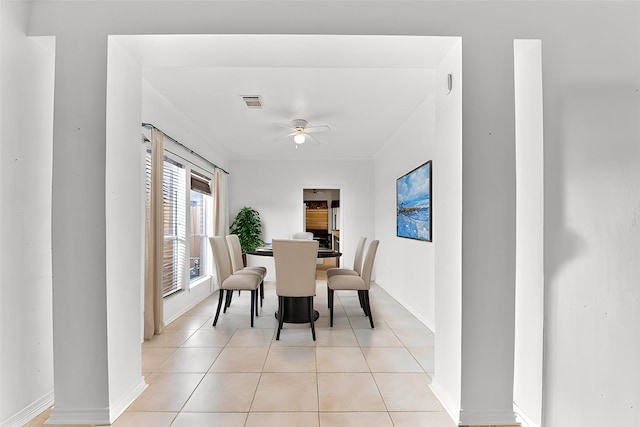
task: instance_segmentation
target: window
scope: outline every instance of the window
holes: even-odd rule
[[[191,175],[190,196],[190,253],[189,276],[190,280],[193,281],[207,274],[206,268],[207,250],[207,223],[208,213],[211,206],[211,194],[209,184],[207,179],[192,171]]]
[[[165,156],[164,165],[163,185],[164,229],[163,272],[162,284],[163,288],[163,295],[166,296],[183,289],[183,279],[186,249],[186,173],[184,167],[180,164]]]
[[[207,235],[211,233],[212,225],[208,219],[212,211],[213,203],[208,178],[192,170],[188,162],[184,165],[165,155],[163,178],[163,208],[164,222],[163,267],[162,278],[163,296],[165,297],[187,288],[187,284],[210,274],[209,269],[211,262]],[[148,147],[146,154],[146,196],[147,240],[149,231],[151,179],[151,151]],[[187,207],[187,194],[189,190],[189,207]],[[189,233],[187,240],[187,229]]]

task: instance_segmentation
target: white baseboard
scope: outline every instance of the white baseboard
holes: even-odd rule
[[[419,313],[417,311],[411,304],[403,299],[398,298],[392,294],[386,289],[374,280],[377,285],[392,298],[401,305],[422,323],[434,333],[436,332],[435,324],[431,321]]]
[[[68,425],[81,424],[85,425],[89,424],[102,425],[107,425],[111,424],[109,417],[109,408],[77,409],[57,408],[54,406],[51,411],[49,418],[45,423],[45,425]]]
[[[517,419],[523,427],[541,427],[541,425],[534,421],[526,415],[524,411],[514,402],[514,410],[516,414],[517,418]]]
[[[210,276],[207,280],[203,280],[196,286],[184,292],[178,293],[169,297],[164,299],[164,315],[163,320],[166,326],[168,325],[188,311],[196,306],[213,293],[211,290],[211,279]]]
[[[125,410],[128,406],[136,400],[147,387],[147,385],[143,376],[140,376],[139,380],[130,391],[121,398],[119,402],[112,406],[110,412],[109,416],[112,424]]]
[[[399,301],[409,312],[421,322],[431,331],[434,333],[436,332],[435,324],[431,321],[416,311],[411,305],[407,304],[407,302],[403,301]]]
[[[139,381],[133,386],[131,390],[122,397],[116,404],[111,407],[86,409],[70,408],[58,408],[54,406],[51,411],[49,418],[45,423],[47,425],[72,425],[76,424],[89,425],[111,425],[124,411],[144,390],[147,386],[142,375]]]
[[[477,411],[461,410],[460,412],[459,425],[466,425],[517,425],[516,415],[514,411]]]
[[[28,423],[43,412],[48,408],[54,404],[54,392],[52,390],[3,422],[0,425],[0,427],[21,427]]]
[[[436,378],[433,378],[431,383],[429,386],[432,391],[436,397],[442,404],[449,415],[457,425],[460,415],[460,409],[459,407],[450,396],[439,383]]]

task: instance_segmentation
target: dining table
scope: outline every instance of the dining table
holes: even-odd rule
[[[304,297],[284,297],[284,317],[283,322],[290,323],[308,323],[309,321],[308,314],[310,309],[309,305],[310,303],[308,299]],[[340,263],[341,252],[326,248],[318,248],[317,258],[336,258],[336,267],[339,267]],[[269,246],[260,247],[253,251],[248,251],[246,255],[269,257],[273,257],[273,249]],[[314,321],[319,318],[319,312],[314,309]],[[277,319],[278,315],[276,310],[275,316]]]

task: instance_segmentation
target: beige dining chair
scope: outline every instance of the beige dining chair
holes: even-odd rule
[[[334,290],[353,290],[357,291],[365,315],[369,317],[371,328],[374,328],[374,323],[372,317],[370,304],[369,293],[372,271],[373,266],[379,242],[378,240],[373,240],[369,245],[366,256],[363,263],[362,272],[361,276],[355,275],[333,275],[327,279],[329,309],[330,315],[330,326],[333,327]]]
[[[259,275],[261,279],[260,286],[260,306],[263,306],[264,294],[264,280],[267,270],[264,266],[249,266],[245,267],[243,257],[240,241],[238,236],[234,234],[225,236],[230,255],[232,270],[232,274],[255,274]],[[227,307],[231,300],[227,301]]]
[[[276,240],[272,242],[275,265],[276,285],[276,293],[279,301],[278,314],[278,330],[275,340],[279,340],[285,317],[285,298],[306,299],[301,303],[309,305],[308,311],[313,340],[317,339],[315,333],[313,301],[316,291],[316,260],[318,248],[318,242],[313,240]]]
[[[258,307],[257,294],[261,279],[259,275],[253,274],[232,274],[230,256],[227,244],[225,238],[220,236],[210,237],[210,244],[212,249],[216,267],[216,271],[219,285],[219,300],[215,317],[212,326],[216,326],[222,305],[225,300],[224,293],[226,291],[228,295],[236,290],[247,290],[251,292],[251,298],[250,313],[251,319],[250,323],[252,328],[254,325],[254,309],[256,317],[258,314]],[[225,302],[224,312],[226,313],[227,307]]]
[[[362,265],[365,245],[367,238],[365,237],[361,237],[358,242],[355,253],[354,261],[352,269],[344,268],[331,268],[326,271],[327,278],[332,276],[341,274],[352,275],[361,275]]]
[[[364,250],[367,238],[365,237],[361,237],[358,242],[355,253],[353,267],[352,269],[344,268],[331,268],[326,271],[327,279],[334,275],[354,275],[359,276],[361,275],[363,258],[364,254]],[[364,303],[360,292],[359,295],[360,306],[364,309]],[[327,287],[327,293],[329,290]]]
[[[300,240],[313,240],[314,235],[313,234],[312,232],[296,232],[298,233],[294,233],[291,238],[293,239]]]

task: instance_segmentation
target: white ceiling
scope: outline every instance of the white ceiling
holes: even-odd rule
[[[222,144],[230,158],[280,158],[329,157],[370,158],[433,91],[435,68],[455,42],[454,38],[397,36],[268,35],[172,35],[168,36],[117,36],[118,41],[139,60],[143,67],[143,77],[149,84],[207,134],[212,135],[211,143]],[[277,124],[289,124],[295,118],[305,118],[312,125],[330,125],[331,132],[313,134],[321,143],[309,140],[297,148],[287,130]],[[263,103],[263,109],[248,109],[242,100],[241,95],[261,95]],[[161,129],[163,123],[153,123]]]

